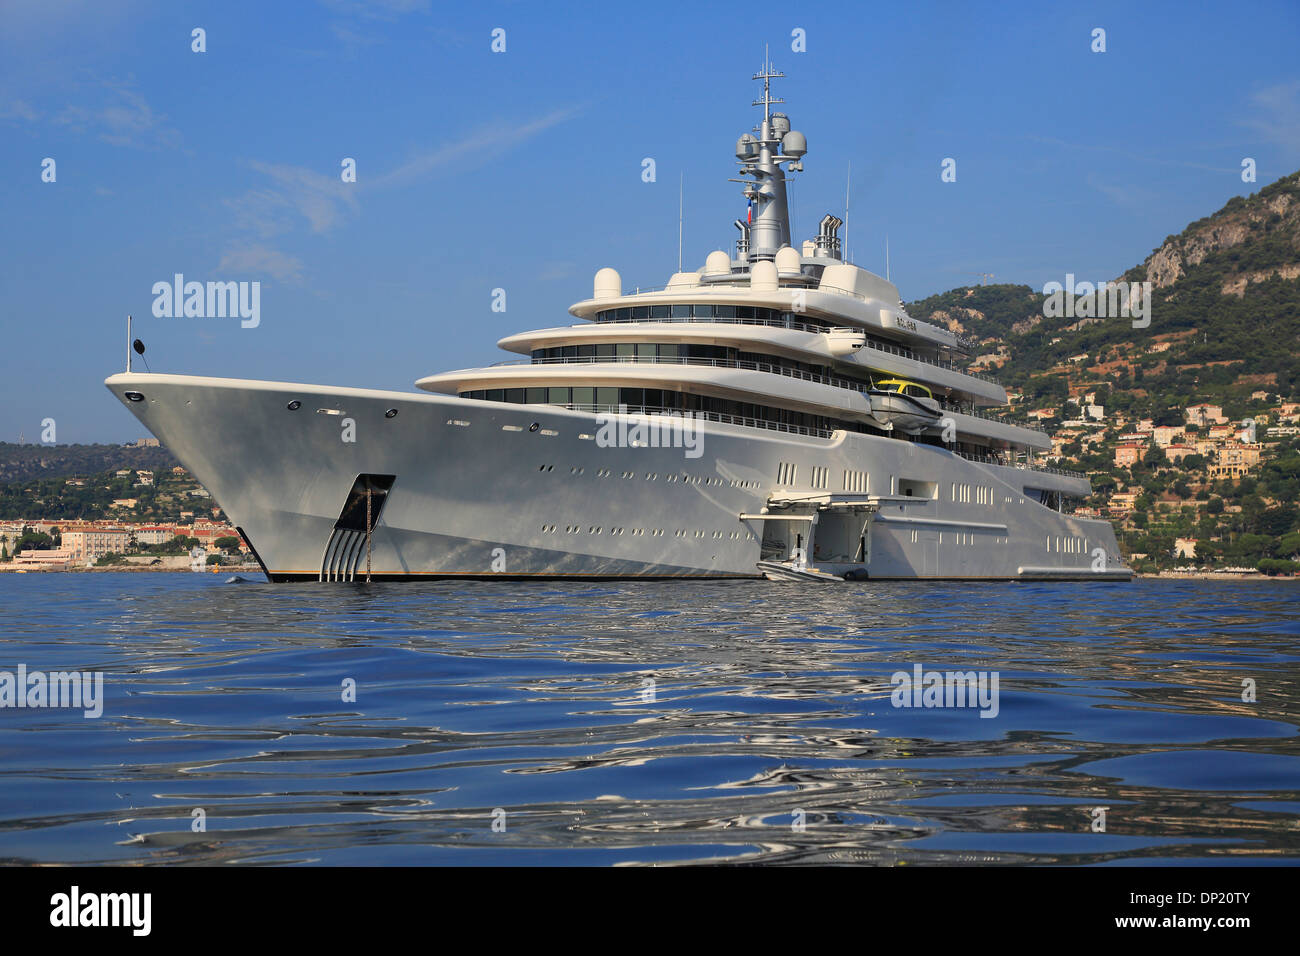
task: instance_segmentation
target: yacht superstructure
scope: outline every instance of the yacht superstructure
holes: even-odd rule
[[[785,180],[801,170],[808,142],[774,106],[770,82],[781,75],[764,65],[761,125],[737,141],[736,156],[749,209],[733,251],[714,250],[696,272],[678,271],[662,289],[626,291],[613,268],[596,272],[592,297],[570,307],[579,323],[513,334],[498,344],[522,360],[422,377],[419,393],[127,372],[105,383],[215,496],[274,581],[474,576],[539,577],[735,577],[819,575],[854,578],[1128,579],[1109,523],[1062,513],[1062,500],[1091,493],[1086,477],[1041,466],[1035,457],[1052,446],[1043,432],[1003,421],[987,410],[1007,402],[1002,386],[963,367],[969,346],[951,331],[908,317],[894,284],[842,259],[838,217],[825,216],[816,237],[792,246]],[[339,441],[342,419],[355,423],[355,442]]]

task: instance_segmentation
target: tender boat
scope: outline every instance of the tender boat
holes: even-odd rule
[[[929,388],[914,382],[900,379],[886,379],[875,382],[867,394],[871,403],[871,417],[887,430],[898,430],[911,435],[918,435],[939,424],[941,417],[941,407]]]

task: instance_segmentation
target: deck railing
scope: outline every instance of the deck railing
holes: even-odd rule
[[[580,356],[511,360],[495,363],[492,368],[533,365],[594,364],[670,364],[751,370],[775,374],[862,393],[871,388],[867,384],[838,376],[817,374],[774,364],[740,360],[674,356],[625,356]],[[1007,422],[999,416],[984,412],[970,406],[936,400],[941,409],[1046,434],[1041,427]]]
[[[598,320],[598,324],[628,324],[711,323],[753,325],[824,334],[834,331],[845,331],[862,334],[865,329],[849,327],[831,327],[795,321],[709,317],[698,317],[692,316],[631,319],[608,319]],[[998,381],[990,375],[963,367],[953,362],[923,357],[904,347],[891,345],[866,338],[864,343],[865,347],[978,379],[998,386]]]
[[[1026,470],[1056,474],[1072,478],[1083,479],[1088,478],[1085,474],[1031,462],[1019,461],[1007,461],[995,456],[980,455],[961,451],[954,452],[967,460],[983,463]]]
[[[627,414],[689,416],[710,421],[754,427],[781,432],[824,439],[832,438],[834,430],[805,427],[749,417],[709,411],[691,410],[663,406],[566,403],[554,406],[596,414]],[[982,463],[1033,471],[1052,473],[1074,478],[1086,479],[1087,475],[1030,462],[1004,460],[995,456],[980,455],[934,446],[949,451],[967,460]]]
[[[592,404],[567,403],[556,406],[574,410],[603,414],[631,414],[689,416],[722,423],[735,424],[824,439],[831,438],[834,431],[793,425],[754,418],[710,411],[692,410],[661,406]]]

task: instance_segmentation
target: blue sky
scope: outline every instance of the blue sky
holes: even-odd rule
[[[743,204],[732,155],[736,137],[751,128],[764,43],[787,78],[776,87],[810,149],[792,196],[799,238],[812,235],[823,212],[843,213],[846,168],[852,162],[851,258],[882,274],[888,235],[893,278],[907,301],[973,281],[977,272],[1038,287],[1069,272],[1090,280],[1113,278],[1191,221],[1300,167],[1300,3],[736,3],[446,4],[408,0],[165,2],[161,0],[2,0],[0,10],[0,301],[5,333],[0,441],[39,440],[42,419],[54,418],[59,443],[132,440],[144,433],[101,384],[124,364],[125,315],[132,312],[152,370],[405,389],[420,375],[510,358],[494,346],[507,333],[570,322],[567,305],[589,296],[595,269],[613,265],[628,285],[662,286],[677,264],[677,179],[685,177],[685,267],[695,269],[712,248],[730,248]],[[153,318],[153,284],[180,272],[189,280],[261,281],[261,325],[245,330],[236,319]],[[1242,157],[1257,161],[1258,183],[1241,182]],[[342,158],[357,160],[357,183],[340,181]],[[943,158],[957,159],[957,182],[940,182]],[[656,159],[657,183],[641,181],[642,158]],[[191,52],[193,28],[206,30],[206,53]],[[1106,53],[1090,51],[1095,27],[1106,29]],[[506,289],[506,312],[491,311],[493,288]],[[491,52],[492,29],[505,29],[506,52]],[[44,158],[55,159],[56,182],[41,182]],[[795,28],[806,31],[806,53],[790,50]]]

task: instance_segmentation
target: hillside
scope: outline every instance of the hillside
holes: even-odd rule
[[[1066,382],[1109,384],[1117,398],[1120,391],[1132,391],[1131,412],[1160,419],[1198,397],[1221,400],[1245,411],[1242,401],[1262,386],[1290,398],[1300,386],[1300,200],[1300,175],[1298,171],[1245,198],[1235,197],[1218,212],[1167,238],[1146,260],[1117,279],[1152,282],[1151,322],[1148,328],[1134,328],[1129,318],[1045,318],[1043,293],[1020,284],[957,289],[908,304],[908,313],[973,337],[979,344],[975,364],[993,371],[1008,388],[1023,393],[1026,407],[1062,402],[1067,396]],[[1172,342],[1167,352],[1153,351],[1152,345]]]
[[[179,463],[166,449],[158,446],[128,446],[108,444],[67,445],[19,444],[0,442],[0,483],[84,476],[125,469],[161,471],[170,469]]]
[[[956,289],[906,305],[910,314],[968,336],[977,343],[970,366],[993,373],[1009,391],[1011,420],[1039,420],[1054,436],[1054,458],[1063,465],[1088,471],[1098,492],[1086,508],[1119,521],[1121,546],[1144,570],[1205,561],[1281,570],[1300,567],[1300,517],[1293,503],[1300,494],[1300,414],[1295,406],[1300,390],[1300,175],[1296,172],[1185,227],[1118,279],[1131,283],[1151,282],[1150,325],[1135,328],[1131,317],[1096,317],[1095,296],[1087,318],[1076,317],[1085,309],[1048,309],[1042,291],[1011,284]],[[1196,405],[1211,405],[1212,420],[1193,420]],[[1249,419],[1255,434],[1240,429]]]
[[[47,477],[0,483],[0,521],[33,520],[104,520],[138,522],[181,521],[186,511],[205,518],[220,510],[206,490],[188,473],[160,469],[148,477],[148,482],[137,470],[120,476],[116,470],[92,473],[73,479]]]

